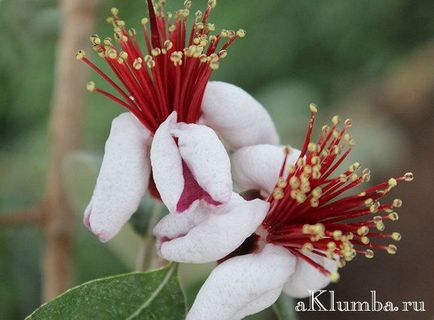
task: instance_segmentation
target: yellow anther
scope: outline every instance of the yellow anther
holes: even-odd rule
[[[401,234],[397,232],[393,232],[391,236],[393,240],[398,241],[400,241],[402,238]]]
[[[79,50],[76,54],[76,59],[78,60],[82,60],[85,56],[85,51],[83,50]]]
[[[287,186],[287,182],[286,181],[283,177],[279,177],[277,182],[277,186],[280,188],[285,188]]]
[[[159,48],[155,48],[151,50],[151,53],[153,56],[157,56],[161,54],[161,49]]]
[[[197,20],[201,19],[202,17],[202,12],[199,10],[195,12],[195,16]]]
[[[89,38],[91,42],[93,45],[97,45],[101,44],[101,40],[97,34],[94,34],[89,37]]]
[[[170,40],[166,40],[163,45],[165,46],[163,47],[167,50],[170,50],[173,46],[173,44]]]
[[[331,241],[327,243],[327,246],[328,250],[335,250],[336,248],[336,243]]]
[[[147,23],[148,25],[149,19],[145,17],[146,18],[142,18],[141,20],[141,24],[145,26]]]
[[[312,252],[312,251],[314,248],[312,244],[310,243],[305,243],[302,247],[302,251],[306,253]]]
[[[117,8],[113,7],[112,9],[111,7],[111,11],[112,15],[117,16],[119,14],[119,10]]]
[[[372,198],[367,198],[369,199],[366,199],[364,203],[365,205],[365,206],[369,207],[374,204],[374,202]]]
[[[397,182],[395,178],[390,178],[388,181],[388,185],[391,187],[395,187],[397,184]]]
[[[117,58],[117,53],[115,49],[108,49],[110,50],[106,51],[106,54],[109,58],[113,59]]]
[[[298,203],[302,203],[306,200],[306,196],[303,194],[299,192],[297,192],[296,195],[296,200]]]
[[[315,143],[311,142],[308,144],[308,151],[311,152],[315,152],[317,148],[317,145]]]
[[[338,268],[342,268],[345,267],[346,263],[345,259],[342,259],[341,257],[337,263]]]
[[[399,215],[395,212],[393,212],[388,215],[388,216],[391,221],[395,221],[399,220]]]
[[[216,5],[216,0],[208,0],[208,5],[212,8],[214,8]]]
[[[387,252],[390,254],[396,254],[397,250],[397,247],[395,245],[391,244],[389,244],[386,248]]]
[[[398,208],[400,208],[402,205],[402,200],[400,199],[394,199],[392,203],[393,207]]]
[[[374,223],[377,223],[382,222],[382,217],[380,216],[374,216],[372,220],[373,220]]]
[[[360,240],[363,244],[367,245],[365,244],[369,244],[370,241],[368,237],[364,236],[363,237],[362,236]]]
[[[126,60],[128,57],[128,53],[124,51],[120,52],[119,56],[123,59]]]
[[[365,252],[365,257],[369,259],[372,259],[374,257],[374,253],[371,249],[367,249]]]
[[[349,169],[352,173],[353,172],[359,169],[360,167],[360,163],[358,162],[353,163],[352,165],[350,165]]]
[[[332,122],[335,126],[336,125],[339,123],[339,117],[336,115],[332,117]]]
[[[408,172],[404,174],[404,177],[405,181],[409,182],[413,180],[414,178],[414,176],[412,172]]]
[[[334,272],[330,274],[330,278],[331,282],[334,282],[335,283],[339,281],[340,277],[339,273],[335,272]]]
[[[86,86],[87,90],[91,92],[93,92],[95,89],[95,82],[91,81],[89,81]]]
[[[227,51],[225,50],[220,50],[218,54],[219,58],[224,59],[227,55]]]
[[[334,239],[336,240],[340,240],[342,236],[342,231],[340,230],[334,230],[332,234]]]
[[[283,198],[284,194],[282,190],[283,189],[277,188],[276,187],[273,191],[273,197],[275,200],[279,200]]]
[[[358,235],[363,236],[364,236],[369,233],[369,228],[367,226],[363,226],[359,228],[358,227],[357,233]]]
[[[386,230],[385,229],[385,224],[383,222],[379,222],[375,224],[377,230],[382,231]]]
[[[316,198],[320,198],[322,194],[322,190],[321,187],[317,187],[312,190],[312,195]]]
[[[352,120],[350,119],[346,119],[344,122],[345,126],[348,128],[352,126]]]
[[[246,31],[243,29],[239,29],[236,33],[236,35],[240,38],[244,38],[246,35]]]
[[[172,53],[170,58],[172,62],[173,62],[175,66],[179,66],[182,65],[182,59],[183,53],[180,51],[176,51]]]
[[[184,0],[184,6],[186,9],[190,9],[191,8],[191,4],[192,4],[190,0],[186,0],[185,2]]]
[[[136,59],[135,59],[133,63],[133,67],[137,70],[140,70],[142,67],[142,59],[138,58]]]
[[[312,103],[310,103],[309,106],[310,112],[315,113],[319,112],[318,111],[318,106],[316,104]]]
[[[300,182],[298,178],[296,176],[292,176],[289,181],[291,188],[295,189],[299,187],[300,186]]]
[[[107,38],[104,38],[103,42],[105,46],[111,46],[111,38],[109,37],[105,37]]]

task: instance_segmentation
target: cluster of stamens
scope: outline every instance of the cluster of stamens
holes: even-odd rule
[[[216,0],[209,0],[205,12],[197,11],[190,34],[187,29],[187,19],[190,15],[191,1],[184,1],[184,7],[174,13],[165,12],[165,2],[161,0],[155,5],[152,0],[148,0],[149,18],[142,18],[144,40],[148,54],[143,53],[136,36],[136,29],[127,29],[125,22],[118,17],[119,11],[113,7],[111,11],[112,15],[107,20],[114,28],[114,40],[110,38],[101,39],[96,33],[90,37],[93,49],[99,56],[105,60],[122,85],[117,83],[86,57],[85,52],[81,50],[77,53],[76,58],[86,63],[108,83],[116,91],[117,95],[108,92],[97,87],[94,82],[88,83],[87,89],[101,94],[130,110],[150,131],[154,132],[172,111],[177,111],[179,121],[190,123],[197,122],[201,113],[200,108],[205,88],[213,70],[218,69],[221,60],[227,56],[227,48],[238,38],[242,38],[246,34],[244,30],[224,30],[214,35],[215,25],[208,22],[209,15],[216,4]]]
[[[399,215],[394,211],[402,205],[400,198],[388,203],[380,203],[380,199],[390,192],[400,181],[413,181],[413,173],[407,173],[400,177],[393,178],[356,194],[344,196],[344,193],[370,180],[370,170],[361,168],[358,162],[351,164],[346,171],[336,177],[331,177],[349,154],[355,142],[347,132],[352,123],[348,118],[340,129],[339,117],[332,117],[332,126],[324,126],[317,142],[310,142],[317,108],[313,103],[310,107],[311,115],[304,145],[299,158],[294,165],[287,165],[287,157],[291,151],[290,147],[286,147],[286,155],[274,190],[267,200],[270,204],[270,210],[262,225],[266,232],[265,241],[287,248],[290,252],[306,261],[336,282],[339,277],[338,273],[331,272],[309,257],[311,253],[333,259],[342,267],[359,253],[373,259],[375,249],[384,250],[390,254],[395,254],[398,248],[393,244],[385,245],[378,243],[378,239],[391,239],[398,242],[402,236],[396,232],[384,233],[386,221],[397,221]]]

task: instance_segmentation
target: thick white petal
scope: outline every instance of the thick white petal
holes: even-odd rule
[[[171,261],[194,263],[203,263],[216,261],[228,255],[240,246],[244,240],[254,233],[265,217],[269,207],[267,202],[257,199],[250,201],[246,201],[236,194],[233,194],[231,200],[225,205],[219,208],[213,209],[202,207],[197,209],[187,218],[178,217],[173,214],[165,217],[155,228],[153,232],[157,235],[160,246],[159,252],[162,257]]]
[[[179,123],[171,132],[178,140],[179,153],[189,168],[198,184],[209,194],[214,201],[224,203],[230,199],[232,191],[232,181],[229,157],[223,145],[213,130],[207,127],[202,125]]]
[[[279,297],[282,292],[282,288],[280,285],[278,288],[270,290],[249,303],[245,306],[239,311],[237,313],[232,319],[242,319],[247,316],[257,313],[267,308],[275,303]]]
[[[130,113],[124,113],[113,120],[110,134],[105,146],[105,152],[102,164],[92,199],[85,212],[85,224],[104,242],[109,240],[117,234],[120,229],[137,209],[140,202],[146,191],[150,174],[149,151],[149,146],[151,139],[151,133]]]
[[[250,95],[239,87],[224,82],[210,81],[207,85],[204,96],[202,106],[202,122],[217,131],[229,147],[235,149],[245,146],[260,144],[279,144],[279,138],[272,120],[270,116],[263,106]]]
[[[321,273],[303,259],[297,258],[296,266],[294,274],[290,277],[283,290],[287,294],[296,298],[303,298],[309,296],[309,290],[318,290],[324,288],[330,283],[330,279]],[[328,271],[337,272],[337,265],[335,261],[315,254],[309,254],[308,257],[325,267]]]
[[[154,181],[163,202],[168,208],[170,212],[176,212],[176,206],[184,188],[184,181],[181,154],[180,155],[175,141],[170,132],[172,128],[176,126],[176,121],[177,115],[174,111],[159,127],[155,133],[152,143],[151,150],[151,162]]]
[[[235,320],[264,309],[274,303],[278,296],[284,284],[295,269],[295,257],[285,249],[268,243],[260,253],[257,253],[234,257],[224,262],[214,269],[200,290],[186,320]]]
[[[257,145],[242,148],[234,152],[231,158],[232,170],[234,180],[238,185],[244,189],[252,189],[265,191],[267,193],[271,193],[277,181],[281,167],[283,164],[285,154],[283,146],[267,145]],[[286,164],[294,164],[300,155],[300,151],[291,147]]]

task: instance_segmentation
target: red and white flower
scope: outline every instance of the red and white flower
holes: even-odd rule
[[[126,30],[124,21],[120,20],[117,9],[112,9],[112,16],[108,20],[114,27],[114,41],[109,38],[102,39],[95,35],[90,37],[94,49],[105,61],[118,79],[119,84],[88,59],[83,51],[77,52],[77,58],[87,64],[115,90],[114,94],[97,87],[93,81],[88,83],[88,90],[100,93],[129,110],[113,120],[111,131],[106,144],[104,158],[93,196],[86,210],[84,222],[103,241],[110,240],[135,211],[147,190],[162,200],[172,213],[186,213],[199,206],[200,211],[222,206],[232,199],[232,182],[229,157],[220,139],[231,149],[262,143],[278,143],[278,136],[270,117],[263,107],[243,90],[233,85],[222,82],[208,82],[212,71],[218,68],[220,62],[227,54],[227,49],[236,39],[245,36],[244,30],[236,31],[225,30],[213,35],[215,26],[207,21],[216,1],[210,0],[204,13],[197,11],[191,31],[187,32],[187,19],[191,2],[185,1],[185,7],[173,13],[165,13],[163,0],[157,6],[148,0],[149,18],[142,19],[147,54],[143,54],[136,37],[135,29]]]
[[[413,175],[409,173],[368,188],[362,192],[346,195],[347,192],[369,180],[370,176],[369,169],[361,170],[359,163],[354,163],[341,174],[335,176],[335,172],[347,157],[353,146],[353,141],[347,131],[352,122],[347,119],[341,129],[337,117],[333,117],[331,126],[324,126],[317,142],[311,142],[311,136],[317,108],[311,104],[311,116],[304,145],[301,151],[287,147],[264,145],[249,146],[237,150],[232,157],[232,166],[235,180],[246,190],[254,189],[261,199],[256,199],[258,209],[244,215],[236,228],[233,224],[238,222],[228,214],[229,219],[207,227],[196,221],[185,224],[183,231],[173,232],[177,228],[175,219],[169,216],[156,228],[159,238],[166,236],[168,228],[172,228],[172,235],[163,239],[160,254],[164,257],[185,262],[201,262],[195,253],[197,246],[219,254],[207,253],[207,257],[217,257],[219,264],[212,272],[199,292],[187,318],[191,320],[202,319],[239,319],[264,309],[273,304],[282,292],[294,297],[306,297],[309,290],[316,290],[325,287],[329,282],[339,280],[337,269],[353,259],[358,253],[373,258],[373,248],[393,254],[398,250],[394,244],[385,245],[380,242],[385,239],[400,240],[400,233],[384,233],[384,222],[398,220],[398,215],[394,210],[403,203],[398,198],[389,203],[379,203],[399,181],[412,181]],[[219,247],[223,240],[217,242],[214,234],[222,234],[226,242],[241,242],[240,237],[245,241],[234,251],[224,250]],[[256,230],[250,234],[251,224],[256,224]],[[264,216],[263,220],[258,223],[258,217]]]

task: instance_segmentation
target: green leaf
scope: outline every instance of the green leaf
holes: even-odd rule
[[[290,297],[283,293],[282,293],[279,298],[275,303],[273,306],[273,309],[279,320],[295,320],[298,318],[296,313],[295,310],[294,300]]]
[[[129,273],[91,281],[69,290],[49,303],[43,305],[30,315],[25,320],[50,319],[103,319],[107,320],[154,319],[180,320],[185,318],[186,306],[184,295],[179,284],[176,264],[170,264],[163,268],[145,273]]]

